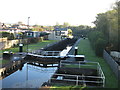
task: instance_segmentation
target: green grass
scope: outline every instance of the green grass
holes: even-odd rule
[[[86,87],[82,86],[58,86],[60,85],[56,86],[50,87],[50,90],[84,90],[82,89]]]
[[[77,65],[64,65],[64,67],[71,68],[84,68],[89,69],[87,68],[92,69],[97,69],[97,67],[98,66],[94,65],[95,66],[88,64],[85,65],[89,65],[91,66],[79,65],[81,66]]]
[[[105,88],[118,88],[118,82],[116,77],[112,71],[109,66],[106,62],[102,57],[97,57],[92,49],[92,48],[88,39],[82,40],[84,39],[82,39],[79,44],[78,47],[78,54],[82,54],[85,55],[85,60],[89,61],[98,62],[99,62],[100,65],[104,73],[106,79],[105,80]],[[68,86],[59,86],[55,85],[57,86],[53,86],[53,88],[51,86],[51,90],[54,89],[54,88],[57,89],[61,89],[59,90],[63,89],[64,90],[65,89],[66,90],[79,88],[79,90],[82,90],[80,86],[74,86],[76,87]],[[67,65],[66,67],[78,67],[78,65],[68,65],[70,66]],[[88,88],[87,86],[86,88]]]
[[[9,60],[0,60],[0,64],[6,64],[10,62]]]
[[[28,44],[28,48],[30,51],[39,49],[44,47],[49,44],[56,42],[56,40],[44,40],[44,41],[33,44]],[[15,53],[19,52],[19,47],[13,47],[15,48],[6,49],[1,52],[8,51],[13,51],[11,52]],[[23,48],[23,52],[27,52],[27,45],[24,45]]]
[[[105,86],[107,88],[117,88],[118,87],[118,83],[117,79],[112,71],[109,66],[106,62],[102,57],[97,57],[91,47],[90,43],[88,39],[84,39],[86,40],[81,40],[78,46],[79,50],[78,48],[78,54],[84,54],[86,58],[84,59],[90,61],[99,62],[100,65],[105,75],[106,80],[104,81],[106,81]]]
[[[44,41],[36,43],[37,44],[30,44],[29,43],[28,48],[32,50],[30,51],[35,50],[36,50],[44,47],[49,44],[56,42],[56,40],[44,40]],[[19,52],[19,47],[15,47],[13,48],[6,49],[4,50],[0,50],[0,57],[2,57],[2,52],[7,51],[13,51],[11,52],[15,53]],[[0,60],[0,64],[5,64],[9,63],[9,60]],[[27,46],[26,44],[23,48],[23,52],[26,52],[27,50]]]

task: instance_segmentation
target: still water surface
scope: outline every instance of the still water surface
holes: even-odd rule
[[[54,73],[56,71],[57,67],[48,67],[50,68],[41,67],[32,65],[25,63],[22,69],[23,70],[18,70],[12,74],[8,76],[2,80],[2,88],[37,88],[41,87],[41,85],[45,82],[47,82]]]

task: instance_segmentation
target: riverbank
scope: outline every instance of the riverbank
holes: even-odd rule
[[[33,44],[29,44],[28,47],[29,51],[36,50],[44,47],[49,44],[51,44],[58,41],[54,40],[44,40],[44,41]],[[13,48],[6,49],[4,50],[0,50],[1,53],[5,51],[13,51],[11,52],[15,53],[19,52],[19,47],[15,47]],[[3,64],[9,64],[10,60],[0,60],[0,65]],[[26,52],[27,50],[27,45],[23,46],[23,52]]]
[[[84,59],[88,61],[99,62],[100,65],[104,73],[106,79],[105,80],[105,88],[110,88],[117,89],[118,87],[118,83],[117,79],[107,63],[108,62],[104,62],[106,61],[101,57],[97,57],[92,49],[92,48],[88,39],[81,39],[80,43],[78,45],[78,54],[82,54],[85,55],[86,58]],[[51,85],[50,90],[55,89],[77,89],[75,88],[79,89],[84,88],[86,87],[76,86],[62,86],[58,85],[60,86],[52,86]]]
[[[84,54],[86,56],[86,60],[95,62],[99,62],[100,65],[105,75],[106,80],[105,81],[105,88],[118,88],[118,83],[117,79],[114,74],[105,60],[101,57],[97,57],[92,49],[92,48],[88,39],[83,40],[85,39],[81,40],[81,41],[78,46],[79,50],[78,49],[78,54]]]

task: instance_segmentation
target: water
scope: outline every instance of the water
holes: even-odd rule
[[[2,88],[37,88],[41,87],[41,86],[43,83],[48,81],[54,73],[56,71],[57,67],[50,67],[48,68],[40,67],[32,65],[25,63],[22,69],[23,70],[18,70],[5,78],[2,80]]]

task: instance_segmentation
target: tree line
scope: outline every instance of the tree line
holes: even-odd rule
[[[73,35],[76,36],[80,36],[82,35],[87,36],[91,43],[92,47],[94,50],[97,56],[101,56],[103,55],[103,51],[104,49],[109,52],[112,51],[120,51],[120,35],[119,37],[120,33],[120,1],[115,3],[113,8],[112,9],[105,12],[106,13],[101,13],[97,14],[96,19],[93,23],[96,25],[94,26],[96,27],[92,28],[89,26],[82,25],[78,26],[70,26],[70,27],[73,31]]]
[[[95,26],[92,31],[89,32],[88,37],[94,50],[95,50],[96,55],[101,56],[103,55],[103,49],[105,49],[109,54],[111,50],[112,51],[120,51],[120,35],[119,37],[120,33],[120,1],[115,3],[113,8],[111,8],[113,9],[105,12],[106,13],[101,13],[97,14],[96,20],[94,22]]]

